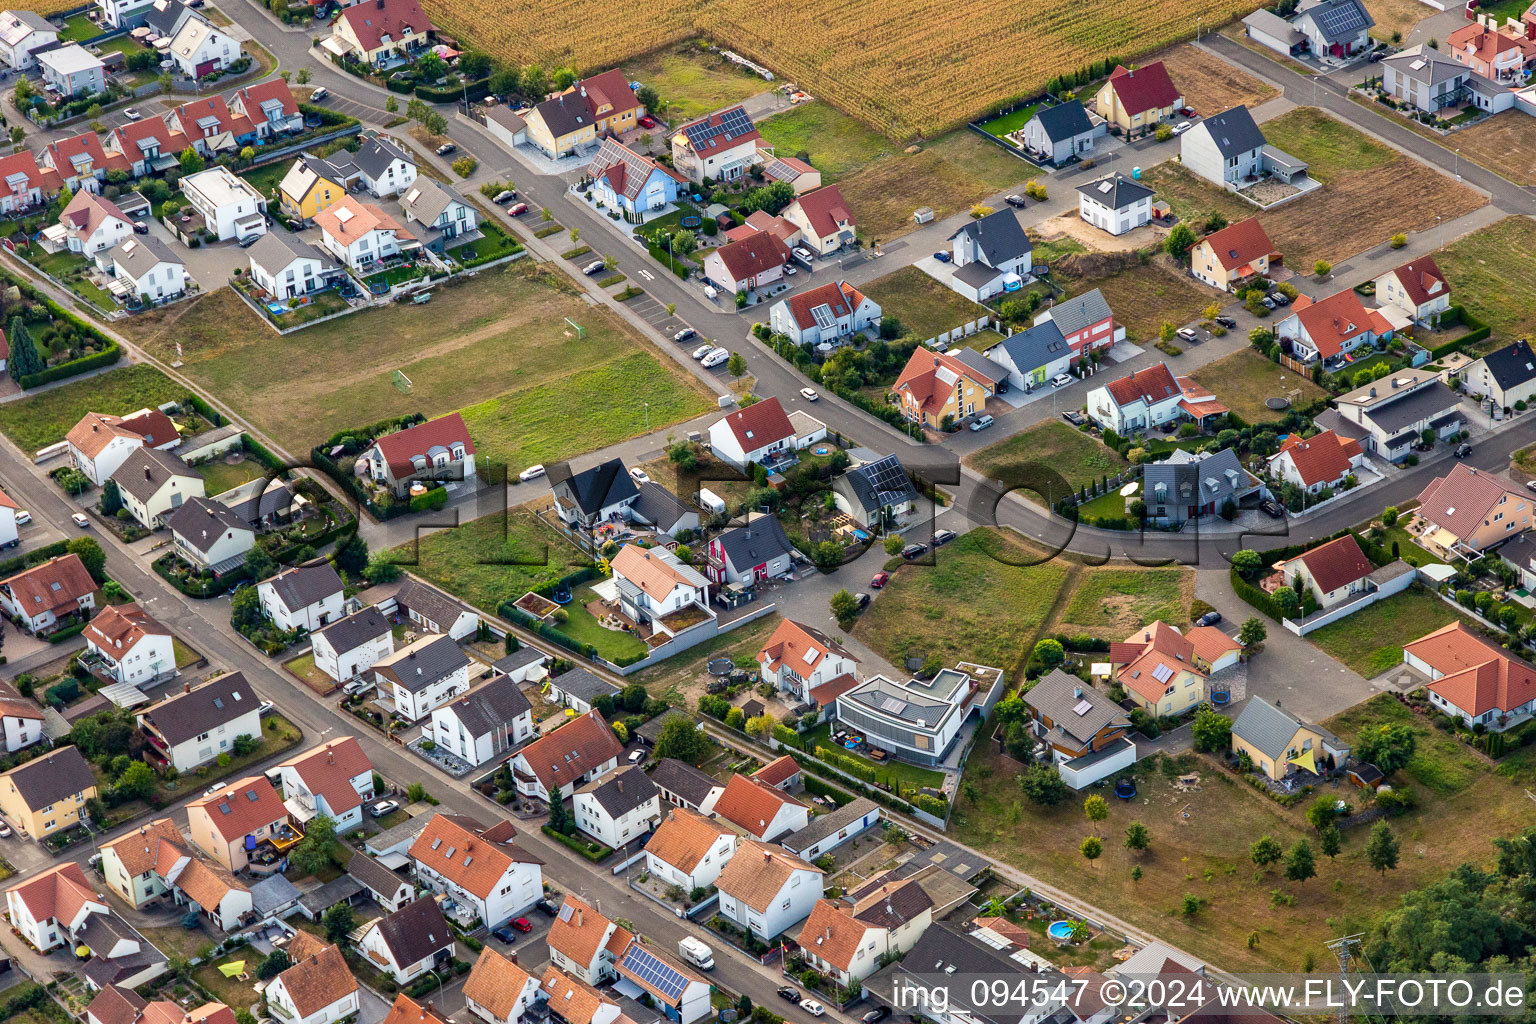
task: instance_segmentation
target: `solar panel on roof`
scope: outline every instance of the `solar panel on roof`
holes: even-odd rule
[[[684,129],[690,144],[697,151],[706,147],[716,135],[722,136],[727,140],[747,134],[753,130],[753,124],[743,108],[736,107],[721,114],[719,125],[711,124],[709,120],[698,122]]]
[[[1172,677],[1173,673],[1172,669],[1168,666],[1164,664],[1159,664],[1153,668],[1152,676],[1158,682],[1165,683]]]
[[[568,904],[563,904],[560,909],[558,917],[561,922],[569,922],[572,915],[573,908]]]
[[[621,961],[623,967],[640,978],[670,999],[676,999],[681,996],[689,981],[680,972],[665,963],[638,943],[632,943]]]
[[[823,331],[832,329],[836,323],[836,319],[829,305],[821,304],[814,307],[811,312],[817,326]]]
[[[1084,715],[1093,708],[1091,700],[1083,699],[1076,704],[1073,709],[1074,714],[1078,716]]]
[[[881,703],[881,710],[890,713],[899,715],[906,709],[906,702],[896,698],[888,697]]]

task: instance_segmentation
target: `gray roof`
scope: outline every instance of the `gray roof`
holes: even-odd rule
[[[537,104],[534,109],[538,113],[553,137],[557,139],[592,123],[591,113],[585,96],[573,90]]]
[[[1069,356],[1070,348],[1060,327],[1053,318],[1048,318],[1020,332],[1016,332],[991,347],[988,352],[1003,350],[1021,374],[1027,375],[1036,369]]]
[[[372,669],[397,682],[411,693],[417,693],[467,665],[468,658],[455,640],[445,634],[437,634],[417,641],[374,664]]]
[[[1240,105],[1208,117],[1195,129],[1207,132],[1223,158],[1261,148],[1265,145],[1265,138],[1246,106]]]
[[[174,745],[197,737],[260,707],[260,698],[238,670],[226,674],[184,693],[176,694],[141,712],[170,743]]]
[[[29,808],[39,810],[97,785],[96,779],[89,765],[77,747],[71,745],[60,748],[17,767],[2,777],[13,783]]]
[[[1323,738],[1335,744],[1339,743],[1337,737],[1321,727],[1305,723],[1294,715],[1258,696],[1253,696],[1245,705],[1233,724],[1232,731],[1234,735],[1253,746],[1272,759],[1277,761],[1284,756],[1290,742],[1299,728],[1306,728],[1321,734]]]
[[[1520,339],[1511,344],[1484,355],[1482,361],[1495,382],[1503,389],[1510,389],[1536,379],[1536,355],[1527,339]]]
[[[651,481],[639,485],[637,500],[630,506],[632,511],[646,523],[667,530],[693,512],[686,504],[661,485]]]
[[[136,281],[162,262],[184,267],[183,262],[168,246],[153,235],[143,236],[136,235],[116,245],[111,254],[112,261]]]
[[[354,854],[346,866],[346,871],[378,896],[392,899],[401,885],[409,884],[408,880],[394,872],[374,858],[361,851]]]
[[[517,650],[494,662],[493,666],[498,672],[506,674],[539,662],[547,661],[550,656],[541,650],[530,646],[525,642]]]
[[[289,611],[296,611],[344,591],[342,582],[335,569],[327,562],[290,568],[264,582],[271,586],[277,597]]]
[[[431,225],[455,202],[465,204],[464,198],[434,180],[423,175],[416,179],[401,198],[400,205],[405,213],[419,222]]]
[[[413,901],[373,923],[396,965],[403,968],[433,957],[438,951],[453,946],[454,937],[435,898],[422,898]]]
[[[270,515],[289,512],[294,502],[296,489],[293,483],[275,478],[259,477],[215,497],[239,518],[248,523],[257,524]]]
[[[1103,729],[1114,723],[1129,725],[1128,713],[1106,695],[1074,676],[1056,667],[1024,695],[1025,704],[1041,716],[1048,717],[1066,735],[1084,745]]]
[[[611,818],[618,818],[644,805],[657,796],[657,788],[649,777],[637,766],[626,766],[599,778],[579,788],[576,793],[590,795]]]
[[[1000,276],[1004,272],[985,263],[977,261],[960,266],[953,271],[953,277],[979,290]]]
[[[1413,47],[1408,50],[1385,59],[1381,63],[1404,77],[1431,86],[1460,77],[1472,75],[1469,68],[1424,51],[1422,47]]]
[[[994,267],[1002,263],[1032,251],[1032,244],[1012,209],[1002,209],[982,218],[968,222],[950,236],[949,240],[965,235],[975,240],[985,262]]]
[[[168,0],[168,2],[152,4],[146,13],[145,25],[155,30],[157,35],[170,36],[184,15],[193,13],[186,5],[178,0]]]
[[[785,849],[797,854],[812,846],[878,807],[874,802],[864,797],[857,797],[850,802],[828,813],[812,817],[806,827],[782,838],[779,842]]]
[[[900,977],[903,988],[919,984],[926,991],[940,973],[997,978],[1023,977],[1024,968],[1005,951],[996,949],[961,934],[936,920],[918,939],[902,960],[882,968],[864,982],[864,988],[877,996],[882,1003],[899,1005],[894,994],[896,979]],[[1019,1019],[1019,1012],[991,999],[972,1000],[973,986],[957,983],[949,993],[950,1012],[963,1011],[963,1018],[986,1024],[1012,1024]],[[1047,974],[1051,984],[1068,980],[1052,969]]]
[[[1008,374],[1006,370],[980,352],[969,347],[963,347],[955,358],[967,366],[977,371],[988,379],[995,382],[1007,379]]]
[[[132,450],[110,478],[118,483],[119,489],[141,502],[146,502],[173,478],[193,479],[202,480],[196,472],[175,454],[145,445]]]
[[[1297,21],[1307,20],[1316,26],[1318,33],[1329,43],[1350,41],[1356,38],[1360,32],[1375,25],[1374,19],[1360,0],[1307,0],[1299,6],[1296,16]]]
[[[59,28],[51,23],[42,15],[36,12],[28,10],[10,10],[6,12],[19,22],[37,31],[58,33]]]
[[[391,626],[376,606],[368,606],[315,632],[315,637],[324,636],[333,649],[339,654],[353,650],[372,640],[391,632]]]
[[[252,896],[254,909],[263,917],[276,914],[290,906],[296,904],[300,896],[299,890],[282,874],[274,873],[251,885],[250,892]]]
[[[1059,301],[1049,309],[1050,319],[1056,323],[1063,335],[1072,334],[1112,316],[1111,309],[1098,288],[1094,288],[1086,293]]]
[[[229,530],[253,532],[247,522],[220,503],[204,498],[194,497],[189,499],[168,518],[167,524],[171,531],[195,550],[205,554],[209,552],[214,544]]]
[[[1093,132],[1093,127],[1086,111],[1080,101],[1074,99],[1054,106],[1038,108],[1032,120],[1038,120],[1047,137],[1054,142],[1066,141]]]
[[[168,958],[133,927],[113,913],[103,914],[89,914],[88,920],[79,937],[85,944],[93,948],[108,948],[123,940],[137,942],[139,949],[135,952],[111,960],[94,954],[83,968],[82,974],[98,989],[132,978],[153,965],[166,963]]]
[[[678,759],[664,758],[657,762],[651,773],[651,780],[658,788],[675,794],[695,808],[700,807],[714,789],[723,790],[725,784],[692,765]]]
[[[423,831],[429,819],[425,816],[419,818],[411,818],[367,839],[365,843],[365,849],[383,852],[400,845],[407,845]]]
[[[1240,462],[1231,448],[1203,456],[1195,456],[1178,450],[1165,461],[1148,464],[1144,469],[1144,491],[1149,504],[1202,505],[1214,502],[1219,506],[1226,500],[1253,486],[1253,479]],[[1156,491],[1160,484],[1166,489],[1166,497],[1161,501],[1157,500]]]
[[[730,529],[720,534],[717,538],[733,566],[739,570],[761,564],[771,559],[792,552],[792,545],[776,517],[768,514],[752,519],[747,525]]]
[[[1141,200],[1152,197],[1155,193],[1153,189],[1118,172],[1103,177],[1076,187],[1077,191],[1094,201],[1111,209],[1121,210]]]
[[[319,260],[325,268],[334,268],[338,265],[317,248],[294,234],[285,230],[275,230],[264,233],[247,251],[248,260],[272,276],[289,266],[296,258]]]
[[[574,667],[564,673],[551,679],[551,686],[579,699],[589,704],[599,696],[616,696],[620,691],[619,687],[581,667]]]
[[[398,159],[415,166],[415,162],[409,153],[386,137],[376,135],[365,138],[359,150],[351,154],[351,162],[371,179],[381,177],[392,162]]]
[[[396,593],[397,604],[432,624],[442,631],[447,631],[461,615],[468,611],[451,598],[432,587],[415,579],[411,579],[404,582]]]
[[[1453,411],[1459,406],[1459,397],[1446,385],[1437,381],[1433,385],[1415,390],[1386,402],[1367,407],[1362,411],[1379,429],[1389,434],[1395,433],[1426,419],[1432,419],[1438,414]]]
[[[220,442],[232,437],[244,436],[244,428],[234,424],[225,424],[191,436],[185,439],[180,447],[181,451],[195,451],[202,447]]]
[[[886,507],[914,500],[919,496],[896,455],[892,454],[846,471],[845,480],[865,512],[876,513]]]
[[[317,917],[334,905],[349,901],[365,892],[365,886],[349,874],[342,874],[337,878],[301,895],[299,904],[312,918]]]
[[[645,743],[654,744],[668,721],[674,718],[682,718],[688,720],[694,724],[696,728],[702,728],[702,724],[685,712],[675,708],[671,708],[651,718],[632,731],[633,736]]]
[[[941,722],[954,706],[947,701],[916,693],[880,675],[875,675],[868,678],[856,688],[839,696],[838,701],[849,701],[881,714],[892,716],[907,723],[929,729]]]
[[[1279,39],[1290,45],[1295,45],[1305,38],[1291,23],[1270,11],[1261,8],[1243,19],[1243,24],[1272,37]]]
[[[531,704],[517,683],[506,675],[497,675],[487,683],[470,691],[451,705],[451,710],[472,735],[477,737],[508,726],[521,715],[531,713]]]
[[[639,493],[635,482],[629,475],[621,459],[613,458],[602,463],[553,482],[552,487],[557,496],[568,497],[584,515],[594,515],[604,508],[634,499]]]

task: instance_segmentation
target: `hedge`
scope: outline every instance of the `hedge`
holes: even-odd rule
[[[185,581],[171,574],[166,563],[175,558],[171,552],[152,562],[152,567],[159,576],[183,594],[194,599],[208,599],[222,595],[238,583],[249,578],[249,573],[243,565],[211,580],[198,580],[204,585],[196,589],[191,588]]]
[[[51,644],[56,644],[79,635],[84,629],[87,623],[84,619],[76,623],[53,632],[46,637],[47,641]]]
[[[407,79],[403,80],[391,78],[385,81],[386,87],[389,91],[406,95],[411,95],[415,88],[415,83]]]
[[[226,420],[220,412],[196,394],[189,393],[186,398],[186,403],[203,418],[209,422],[216,428],[225,425]]]
[[[429,103],[450,103],[459,102],[466,98],[473,100],[482,99],[489,94],[489,77],[477,81],[464,84],[457,87],[443,88],[421,85],[415,87],[415,96]]]
[[[588,843],[575,837],[566,835],[552,828],[547,824],[542,826],[542,831],[547,835],[578,853],[593,863],[599,863],[614,853],[613,849],[598,843],[599,850],[595,853],[588,848]]]
[[[10,1020],[22,1015],[25,1011],[42,1007],[51,999],[45,987],[33,982],[25,982],[11,993],[0,1006],[0,1020]]]
[[[25,554],[17,556],[0,563],[0,578],[7,578],[26,569],[68,552],[68,540],[60,540]]]
[[[122,355],[120,347],[115,341],[109,341],[108,347],[102,351],[51,367],[37,373],[25,375],[19,381],[21,387],[25,390],[117,363]],[[77,318],[71,317],[85,329],[97,333]],[[64,312],[51,302],[56,316]]]
[[[583,643],[554,628],[543,620],[539,619],[516,607],[511,601],[506,601],[498,610],[501,617],[533,632],[550,641],[590,660],[596,657],[596,649],[594,645]]]
[[[1469,329],[1468,333],[1450,342],[1445,343],[1430,350],[1431,357],[1436,358],[1481,342],[1491,336],[1491,327],[1468,313],[1464,306],[1454,305],[1449,307],[1440,320],[1443,325],[1449,317],[1452,323],[1458,321],[1466,325]]]
[[[813,795],[825,797],[831,800],[839,807],[845,806],[853,801],[854,797],[842,790],[812,776],[802,776],[802,782],[805,789]]]

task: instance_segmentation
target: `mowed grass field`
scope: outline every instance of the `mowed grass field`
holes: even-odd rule
[[[644,432],[647,400],[652,429],[706,412],[712,405],[703,387],[664,364],[645,341],[613,314],[589,306],[559,286],[559,279],[514,264],[454,286],[435,288],[433,303],[394,305],[327,322],[287,336],[277,336],[227,288],[131,321],[122,328],[152,352],[171,359],[181,343],[186,372],[297,455],[340,430],[413,411],[433,416],[461,409],[484,460],[520,467],[561,459]],[[405,395],[392,384],[397,368],[410,377],[414,390]],[[582,339],[565,323],[568,316],[587,329]]]
[[[773,86],[754,73],[707,50],[701,42],[692,41],[673,47],[668,47],[622,63],[626,79],[642,82],[654,88],[666,104],[664,111],[650,112],[678,124],[741,101]]]
[[[1054,491],[1047,497],[1043,481],[1046,473],[1059,474],[1073,490],[1119,472],[1129,465],[1119,454],[1088,434],[1058,420],[1049,420],[1037,424],[1006,439],[966,456],[966,463],[987,476],[1017,487],[1032,488],[1031,484],[1038,486],[1043,497],[1056,498]]]
[[[1453,301],[1464,306],[1471,314],[1492,326],[1492,337],[1480,347],[1489,351],[1536,332],[1536,299],[1531,290],[1532,268],[1536,266],[1536,224],[1524,216],[1511,216],[1449,245],[1435,254],[1436,261],[1452,285]]]
[[[1476,631],[1480,628],[1474,620],[1459,614],[1457,610],[1417,583],[1409,589],[1378,602],[1309,634],[1307,638],[1328,654],[1368,679],[1380,674],[1403,662],[1403,646],[1435,630],[1459,620]]]
[[[883,318],[898,320],[903,328],[902,337],[913,337],[925,340],[991,314],[987,308],[975,303],[935,280],[915,266],[907,266],[863,286],[864,294],[881,306]],[[975,337],[995,340],[997,336],[991,333]]]
[[[140,364],[117,368],[101,374],[80,379],[13,401],[0,404],[0,430],[27,455],[63,439],[70,429],[88,412],[118,415],[186,399],[187,390],[150,365]]]
[[[1063,632],[1072,633],[1080,629],[1111,640],[1123,640],[1143,626],[1160,619],[1183,630],[1189,622],[1194,590],[1194,574],[1187,569],[1169,568],[1142,568],[1120,569],[1104,568],[1086,571],[1061,615]]]
[[[1302,393],[1296,405],[1305,406],[1328,393],[1304,376],[1270,361],[1248,347],[1192,372],[1191,377],[1214,394],[1235,413],[1250,424],[1275,421],[1282,417],[1265,405],[1266,398],[1285,397],[1289,391],[1299,388]]]
[[[1485,205],[1486,197],[1310,108],[1298,108],[1264,124],[1268,142],[1312,164],[1313,174],[1325,184],[1320,190],[1257,216],[1289,265],[1305,273],[1318,258],[1336,264],[1399,233],[1435,228],[1438,217],[1447,222]],[[1218,189],[1171,161],[1149,169],[1143,176],[1183,221],[1199,224],[1218,210],[1232,222],[1255,215],[1252,205]]]
[[[1111,55],[1127,60],[1163,48],[1189,34],[1197,17],[1212,28],[1254,8],[1253,0],[1136,0],[1090,0],[1019,5],[996,0],[938,6],[917,0],[850,6],[827,0],[763,5],[755,0],[661,0],[638,18],[607,0],[490,3],[485,0],[428,0],[424,8],[441,31],[520,65],[569,66],[589,74],[694,37],[708,37],[770,67],[782,81],[791,81],[894,140],[933,137],[998,107],[1006,98],[1035,96],[1051,78]]]
[[[1202,116],[1209,116],[1239,105],[1256,106],[1278,95],[1277,90],[1207,51],[1185,43],[1148,56],[1144,62],[1164,61],[1170,77],[1189,106]]]

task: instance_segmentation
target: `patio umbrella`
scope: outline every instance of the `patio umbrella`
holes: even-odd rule
[[[1312,750],[1308,749],[1297,756],[1290,759],[1289,763],[1294,764],[1313,774],[1320,774],[1317,769]]]
[[[245,966],[245,961],[241,960],[221,965],[218,968],[221,974],[227,978],[233,978],[244,972]]]

